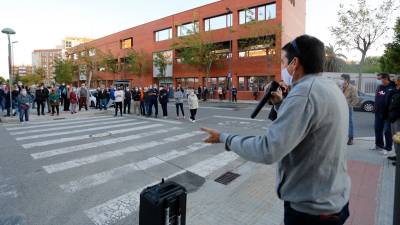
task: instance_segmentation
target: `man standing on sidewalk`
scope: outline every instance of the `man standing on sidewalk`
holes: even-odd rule
[[[396,89],[393,94],[389,108],[389,120],[391,124],[391,128],[392,134],[397,134],[395,133],[400,132],[400,76],[399,76],[396,81]],[[394,154],[388,157],[389,161],[390,160],[396,161],[391,164],[396,165],[397,157],[395,154]]]
[[[156,84],[155,84],[148,90],[150,103],[149,107],[149,111],[148,115],[151,116],[152,116],[152,108],[154,104],[155,112],[155,116],[157,119],[158,115],[158,98],[159,92],[157,88]]]
[[[223,133],[213,129],[201,128],[209,134],[205,142],[211,143],[224,143],[226,150],[231,151],[250,161],[267,164],[278,162],[277,179],[277,194],[284,202],[284,225],[343,225],[349,216],[350,177],[347,172],[346,151],[346,144],[348,124],[348,106],[345,98],[337,85],[322,76],[325,59],[325,47],[321,41],[308,35],[302,35],[284,46],[281,57],[282,66],[293,78],[292,89],[283,101],[282,91],[274,92],[270,101],[275,105],[280,104],[277,117],[263,134],[252,136],[242,136]]]
[[[78,92],[79,102],[79,111],[81,111],[81,108],[84,107],[85,107],[86,112],[88,109],[87,105],[87,101],[89,94],[88,90],[86,89],[85,84],[82,84],[81,87]]]
[[[42,83],[38,89],[36,89],[36,95],[35,93],[36,98],[35,98],[37,105],[37,114],[38,116],[42,115],[46,115],[44,113],[45,103],[47,99],[47,96],[43,86],[43,84]]]
[[[390,79],[389,74],[385,73],[381,73],[377,75],[377,81],[378,87],[376,91],[375,102],[375,146],[370,150],[383,150],[382,153],[386,156],[392,149],[392,143],[393,145],[391,127],[390,122],[388,118],[390,99],[395,89],[395,84]],[[385,142],[383,141],[385,136]]]
[[[233,86],[231,90],[232,98],[232,102],[236,102],[237,104],[237,90],[235,86]]]
[[[131,106],[132,94],[129,88],[130,87],[126,87],[126,89],[124,95],[124,113],[125,115],[128,110],[128,112],[128,114],[130,114]],[[128,109],[127,111],[126,109],[128,108]]]
[[[342,74],[341,76],[342,80],[343,78],[341,87],[349,107],[349,123],[348,136],[348,140],[347,145],[353,145],[354,132],[353,119],[353,108],[358,102],[358,95],[356,87],[351,84],[350,81],[350,75],[346,74]]]

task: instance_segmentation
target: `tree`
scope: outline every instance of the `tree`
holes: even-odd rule
[[[39,76],[40,77],[44,80],[46,77],[46,71],[43,67],[39,67],[35,69],[34,74],[35,75]]]
[[[394,38],[393,42],[386,45],[386,48],[384,54],[381,58],[380,61],[381,70],[389,73],[400,74],[400,17],[398,18],[397,19],[396,24],[394,28]]]
[[[107,54],[103,55],[101,59],[100,66],[101,66],[105,67],[107,71],[112,73],[113,75],[114,73],[114,81],[115,79],[115,75],[118,71],[118,59],[115,58],[115,57],[110,50],[109,50]]]
[[[68,60],[60,59],[56,59],[54,63],[55,63],[55,79],[57,83],[72,83],[73,80],[74,68],[73,62],[67,59]]]
[[[74,63],[77,68],[81,68],[84,67],[86,72],[86,76],[88,73],[87,82],[87,86],[90,87],[92,78],[97,68],[104,60],[104,53],[100,50],[96,48],[86,44],[82,44],[77,47],[73,50],[74,58]]]
[[[2,76],[0,74],[0,84],[2,84],[6,82],[6,79]]]
[[[147,61],[146,59],[147,57],[144,51],[142,50],[139,52],[135,51],[137,50],[132,49],[128,54],[125,62],[126,64],[125,71],[133,73],[139,76],[140,76],[146,72],[147,68]]]
[[[395,9],[394,0],[382,0],[381,5],[377,8],[369,8],[367,5],[366,0],[358,0],[358,6],[349,5],[351,6],[349,8],[345,8],[343,4],[340,5],[340,9],[338,12],[338,19],[339,25],[334,27],[330,27],[330,31],[336,40],[336,43],[340,46],[346,47],[348,49],[355,49],[361,53],[361,57],[359,65],[359,89],[361,84],[361,74],[367,53],[371,48],[389,29],[388,24],[391,14]]]
[[[341,72],[346,63],[345,63],[344,59],[347,59],[347,57],[339,52],[340,51],[343,49],[339,48],[334,48],[336,47],[328,43],[328,46],[325,46],[326,58],[324,69],[325,72]]]
[[[162,78],[165,79],[166,75],[167,66],[173,63],[167,57],[165,52],[157,52],[154,57],[153,60],[153,61],[155,68],[157,68],[159,73],[157,75],[158,78]]]
[[[29,86],[34,85],[38,85],[42,83],[44,79],[38,75],[34,74],[28,74],[26,75],[21,77],[20,80],[23,84]]]
[[[182,61],[182,63],[187,65],[192,66],[205,73],[207,82],[209,79],[209,75],[212,68],[216,63],[219,57],[216,51],[221,48],[220,45],[209,41],[209,38],[202,38],[200,34],[197,33],[192,35],[183,37],[177,39],[172,46],[173,49],[179,52],[179,57]],[[208,89],[208,82],[205,83]]]

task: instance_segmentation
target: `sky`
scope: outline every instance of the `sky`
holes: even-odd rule
[[[68,36],[77,37],[99,38],[116,32],[202,5],[216,1],[214,0],[149,0],[144,1],[138,0],[56,0],[15,0],[11,1],[0,0],[0,29],[7,27],[14,29],[17,34],[12,36],[12,41],[18,41],[14,46],[14,65],[31,65],[32,61],[31,53],[35,49],[43,49],[54,48],[61,43],[63,38]],[[306,17],[306,33],[317,37],[327,44],[334,44],[334,40],[329,31],[329,27],[337,24],[337,12],[340,3],[354,4],[357,0],[307,0]],[[0,32],[0,76],[8,78],[8,44],[6,35]],[[383,44],[392,41],[390,32],[388,38],[382,39],[368,55],[381,55],[384,50]],[[345,50],[343,52],[348,58],[356,60],[360,57],[358,53]],[[377,4],[381,0],[366,0],[372,5]],[[394,19],[390,22],[394,25]]]

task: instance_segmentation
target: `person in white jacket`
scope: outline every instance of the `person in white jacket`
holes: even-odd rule
[[[119,90],[115,91],[115,114],[114,116],[116,117],[118,113],[118,107],[120,110],[120,115],[122,118],[122,104],[124,100],[124,90],[123,92],[122,87],[118,87],[118,89]]]
[[[190,117],[190,121],[194,123],[195,122],[195,118],[197,111],[197,110],[199,106],[198,102],[198,98],[195,94],[193,90],[191,90],[189,95],[188,98],[188,102],[191,116]]]

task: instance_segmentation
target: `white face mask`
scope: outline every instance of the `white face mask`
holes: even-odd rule
[[[342,80],[340,80],[336,83],[340,86],[338,87],[343,87],[344,85],[344,81]]]
[[[292,84],[293,77],[288,71],[287,67],[288,67],[290,66],[293,61],[292,62],[288,64],[288,66],[282,70],[281,74],[282,76],[282,78],[285,84],[287,84],[289,86],[293,85]]]
[[[24,97],[25,96],[27,95],[27,91],[26,90],[22,90],[21,93]]]
[[[382,80],[376,80],[376,84],[379,86],[384,84],[383,83]]]

